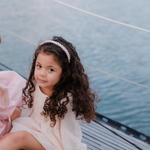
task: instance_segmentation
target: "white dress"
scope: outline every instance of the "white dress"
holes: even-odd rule
[[[47,96],[48,95],[43,94],[40,89],[37,83],[35,87],[36,88],[35,92],[33,94],[34,99],[33,106],[32,108],[28,108],[26,104],[26,109],[23,109],[20,117],[16,119],[12,122],[13,127],[11,131],[12,132],[24,130],[27,131],[33,135],[43,146],[46,150],[86,150],[87,148],[86,144],[81,143],[82,133],[80,127],[80,120],[76,120],[75,118],[75,114],[72,110],[71,105],[71,99],[72,101],[71,94],[69,97],[70,101],[67,105],[68,112],[66,114],[63,120],[57,119],[56,123],[54,127],[50,127],[50,120],[48,117],[47,119],[39,113],[41,113],[42,112],[45,100]]]

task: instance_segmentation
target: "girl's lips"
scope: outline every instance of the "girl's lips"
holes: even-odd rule
[[[39,79],[38,80],[39,82],[43,83],[47,82],[46,81]]]

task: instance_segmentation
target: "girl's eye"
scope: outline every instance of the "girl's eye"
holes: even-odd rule
[[[51,72],[55,71],[53,69],[49,68],[49,71]]]
[[[41,65],[37,65],[38,68],[41,68]]]

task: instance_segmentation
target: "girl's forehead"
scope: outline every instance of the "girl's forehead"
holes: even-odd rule
[[[51,53],[52,54],[43,53],[45,52],[40,52],[37,57],[37,58],[36,62],[40,63],[44,65],[55,65],[55,66],[59,65],[58,60],[57,60],[55,55]]]
[[[42,52],[40,52],[37,57],[37,60],[35,61],[44,61],[42,62],[48,61],[52,61],[53,59],[53,62],[55,57],[54,54],[49,54]]]

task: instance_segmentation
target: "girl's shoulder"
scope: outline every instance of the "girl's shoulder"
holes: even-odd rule
[[[69,92],[68,91],[67,96],[68,98],[72,98],[72,94]]]

